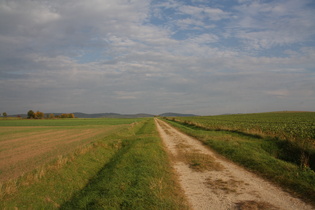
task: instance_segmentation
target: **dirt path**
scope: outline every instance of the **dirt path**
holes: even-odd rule
[[[173,166],[178,174],[180,183],[193,210],[194,209],[213,209],[217,210],[224,209],[240,209],[244,210],[261,209],[280,209],[291,210],[315,209],[311,206],[292,196],[255,175],[232,163],[217,155],[197,140],[185,135],[161,120],[155,119],[158,130],[163,141],[173,161]]]

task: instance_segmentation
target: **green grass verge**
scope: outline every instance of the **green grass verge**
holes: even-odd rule
[[[135,136],[128,138],[123,141],[124,146],[113,158],[110,163],[105,166],[90,182],[83,190],[79,192],[68,202],[63,205],[61,209],[188,209],[178,187],[174,180],[174,175],[170,167],[167,155],[164,151],[153,121],[151,118],[137,131]]]
[[[287,142],[273,138],[264,138],[258,136],[226,131],[219,131],[207,130],[194,126],[172,121],[167,121],[168,123],[191,136],[195,137],[203,142],[219,153],[231,160],[243,166],[252,171],[292,192],[296,192],[300,197],[315,204],[315,172],[308,168],[303,170],[297,164],[282,160],[286,158],[290,160],[290,156],[294,156],[294,148],[290,149],[286,146],[283,145],[288,143]]]
[[[24,176],[20,179],[1,186],[0,197],[0,209],[55,209],[59,208],[64,209],[187,209],[186,201],[180,191],[173,172],[155,127],[152,117],[131,126],[123,132],[114,134],[99,141],[94,142],[82,148],[75,153],[66,157],[59,158],[53,163]],[[11,188],[12,192],[8,193]]]

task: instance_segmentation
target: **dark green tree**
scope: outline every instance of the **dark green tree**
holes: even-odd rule
[[[27,114],[27,118],[30,119],[35,118],[35,114],[33,110],[29,110]]]

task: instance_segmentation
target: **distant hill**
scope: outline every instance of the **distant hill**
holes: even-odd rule
[[[183,116],[187,117],[194,116],[198,116],[193,114],[188,114],[174,113],[162,113],[164,114],[160,114],[159,116],[166,117],[178,117],[182,116],[185,117]]]
[[[109,113],[104,113],[88,114],[77,112],[75,112],[74,115],[79,118],[113,118],[137,118],[150,117],[154,117],[155,115],[143,113],[135,114],[127,114]],[[190,114],[172,113],[165,113],[158,115],[164,117],[169,117],[174,116],[172,117],[185,116],[196,116],[198,115]]]
[[[77,112],[74,113],[75,117],[82,118],[137,118],[150,117],[154,117],[154,115],[142,113],[136,114],[127,114],[109,113],[101,113],[89,114]]]
[[[78,118],[139,118],[150,117],[154,117],[155,115],[143,113],[135,114],[128,114],[110,113],[96,113],[90,114],[78,112],[73,112],[74,116]],[[193,114],[188,114],[174,113],[168,112],[170,113],[164,113],[157,116],[168,117],[189,116],[198,116]],[[18,114],[16,115],[9,115],[7,116],[14,117],[19,116],[23,118],[25,118],[28,116],[25,114]],[[55,116],[63,114],[61,113],[51,113],[55,115]],[[45,113],[45,117],[48,114],[52,114],[50,113]]]

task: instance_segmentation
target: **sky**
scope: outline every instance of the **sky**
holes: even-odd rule
[[[307,111],[315,111],[315,0],[53,0],[0,0],[0,113],[15,114],[25,114],[30,110],[46,112],[78,112],[93,113],[114,112],[124,114],[146,113],[159,114],[166,112],[189,113],[201,115],[212,115],[230,113],[247,113],[292,110]]]

